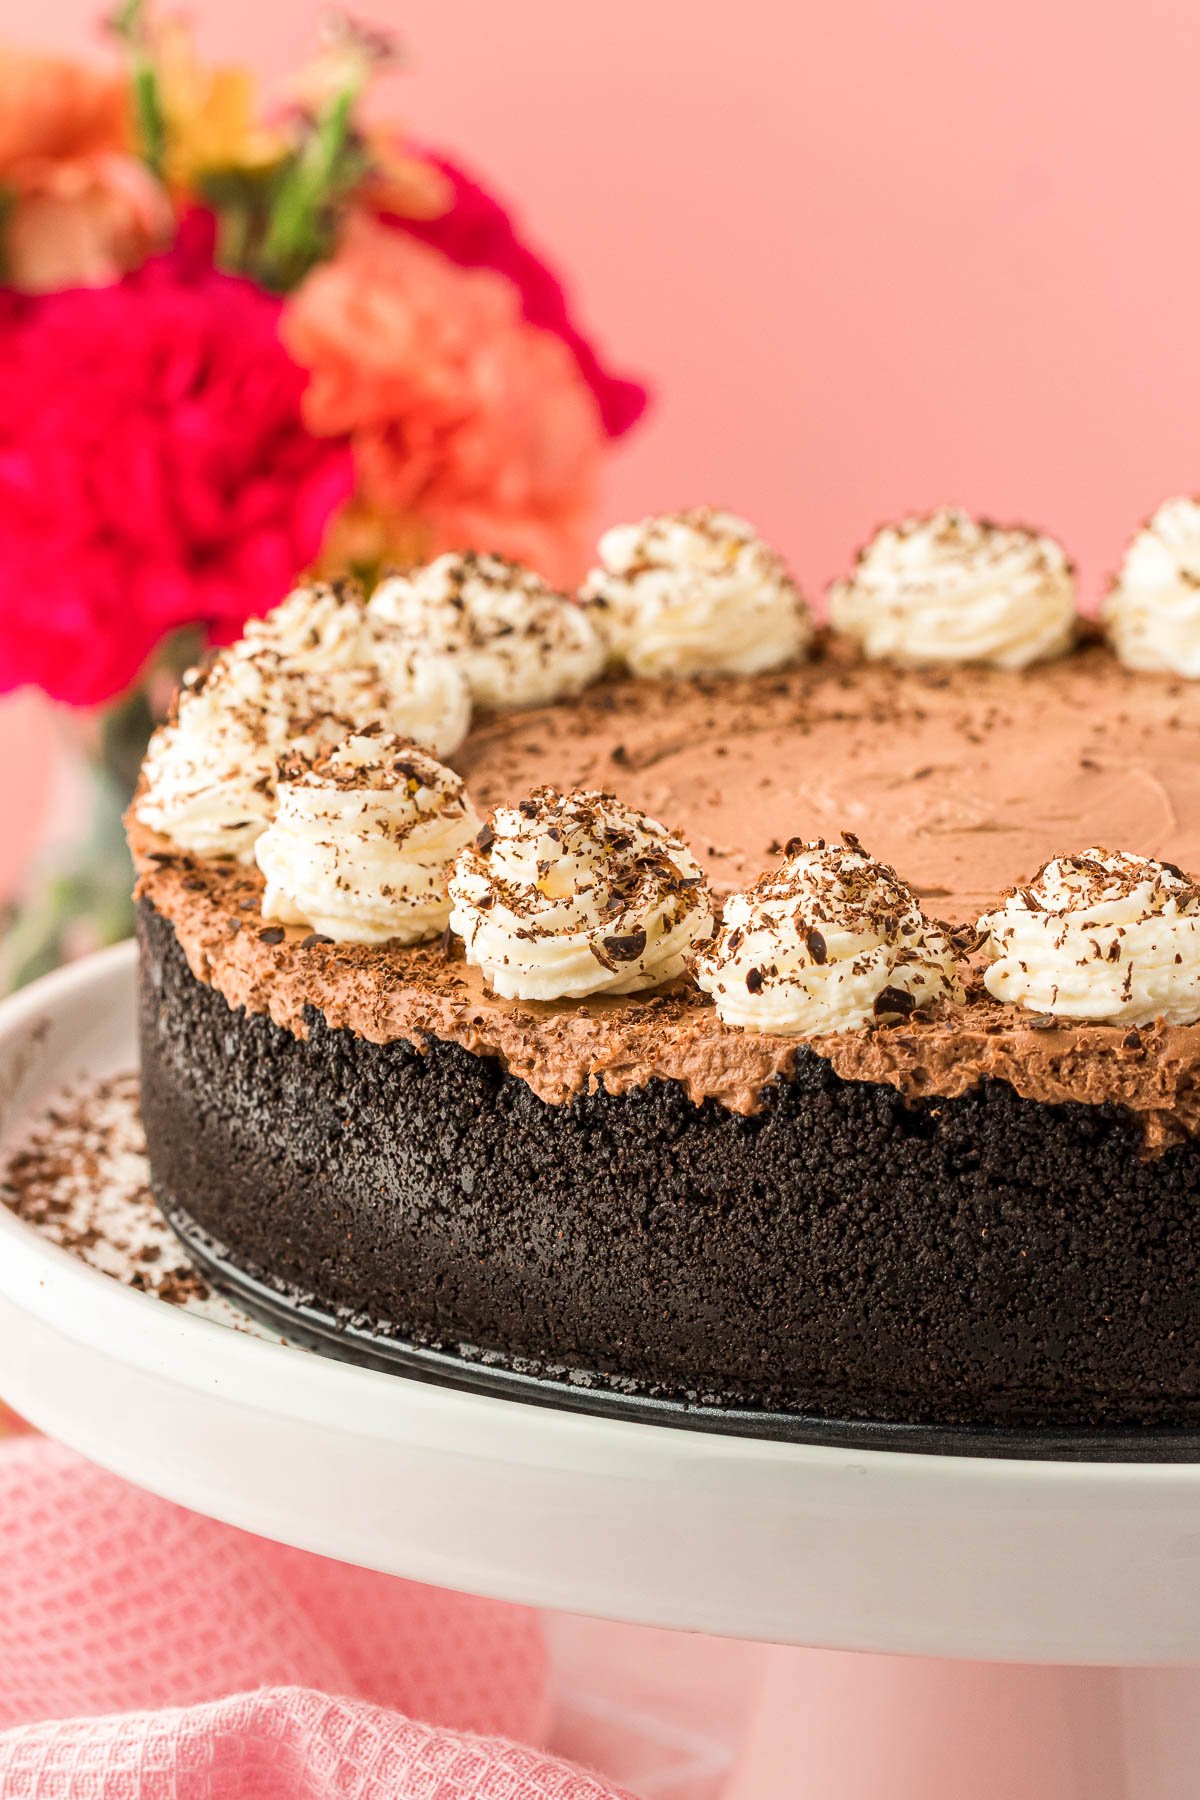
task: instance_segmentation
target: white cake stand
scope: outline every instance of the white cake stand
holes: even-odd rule
[[[135,1483],[202,1512],[286,1543],[427,1582],[573,1612],[798,1646],[914,1654],[914,1662],[778,1652],[734,1789],[739,1800],[782,1794],[975,1800],[1183,1800],[1200,1790],[1200,1684],[1187,1665],[1200,1662],[1200,1464],[1026,1462],[814,1447],[614,1420],[457,1390],[345,1364],[181,1313],[88,1268],[0,1207],[0,1393],[31,1422]],[[0,1006],[0,1122],[6,1135],[64,1080],[134,1066],[134,949],[126,944],[51,977]]]

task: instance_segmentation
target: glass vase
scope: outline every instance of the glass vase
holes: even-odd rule
[[[181,672],[195,660],[199,647],[195,633],[185,632],[168,639],[142,678],[113,704],[95,711],[59,710],[59,789],[65,803],[56,808],[55,830],[37,856],[7,922],[3,952],[3,982],[11,990],[70,960],[131,935],[133,927],[133,872],[122,821],[133,797],[150,735],[166,714]],[[64,831],[60,818],[64,811],[69,821]]]

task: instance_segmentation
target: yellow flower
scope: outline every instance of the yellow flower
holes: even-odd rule
[[[291,144],[286,131],[265,126],[258,117],[254,79],[249,71],[237,66],[207,68],[197,60],[190,32],[184,21],[172,20],[155,29],[154,60],[166,130],[164,176],[173,190],[193,190],[202,176],[210,172],[234,170],[252,172],[269,168],[286,156]]]

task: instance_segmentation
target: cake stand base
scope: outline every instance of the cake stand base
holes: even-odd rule
[[[799,1647],[768,1651],[762,1697],[731,1788],[734,1800],[1071,1800],[1194,1800],[1200,1782],[1200,1534],[1200,1463],[1034,1460],[773,1440],[581,1412],[354,1365],[185,1314],[96,1271],[0,1206],[0,1394],[33,1423],[133,1482],[229,1523],[362,1566],[560,1610]],[[53,977],[0,1006],[0,1115],[5,1136],[66,1081],[135,1066],[132,947],[120,947]]]
[[[1200,1670],[1034,1667],[773,1648],[737,1764],[721,1800],[902,1800],[1193,1800],[1200,1789]]]

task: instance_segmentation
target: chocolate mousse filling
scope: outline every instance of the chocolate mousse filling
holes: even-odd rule
[[[541,785],[608,788],[681,832],[719,891],[751,881],[792,836],[837,838],[849,829],[912,884],[929,914],[966,927],[1008,887],[1055,854],[1099,841],[1200,870],[1200,693],[1182,680],[1130,674],[1099,644],[1019,675],[973,668],[926,674],[859,662],[840,646],[785,674],[757,678],[607,683],[568,704],[483,720],[453,760],[481,812]],[[259,913],[263,882],[255,868],[191,858],[131,820],[140,896],[171,922],[193,974],[239,1006],[304,1037],[307,1009],[373,1043],[446,1041],[494,1058],[551,1105],[598,1088],[621,1095],[656,1080],[678,1082],[693,1104],[710,1099],[742,1115],[756,1112],[769,1083],[792,1072],[801,1041],[723,1026],[710,1002],[689,986],[626,998],[544,1003],[499,999],[447,943],[406,949],[328,944],[304,929],[265,924]],[[1150,1152],[1200,1132],[1200,1026],[1126,1028],[1043,1018],[991,1000],[974,971],[966,1004],[892,1024],[803,1040],[845,1080],[886,1084],[908,1097],[957,1097],[994,1078],[1031,1101],[1121,1105],[1137,1116]]]

